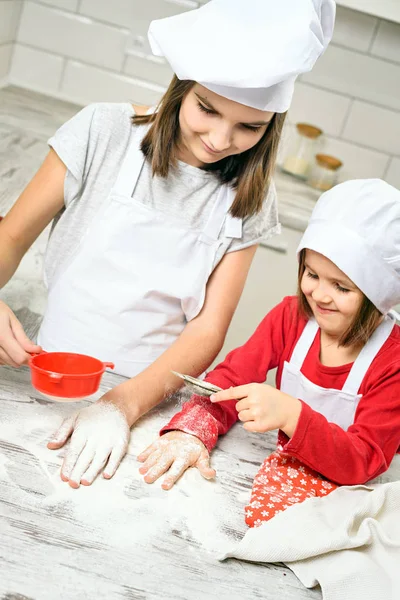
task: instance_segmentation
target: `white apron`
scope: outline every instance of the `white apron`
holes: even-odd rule
[[[300,370],[318,331],[319,327],[315,319],[310,319],[297,342],[289,362],[285,361],[281,381],[281,391],[301,400],[307,404],[316,411],[324,415],[328,421],[338,425],[346,431],[353,422],[357,406],[362,395],[358,391],[369,367],[377,354],[390,335],[395,323],[395,319],[388,315],[372,335],[356,359],[341,390],[320,387],[307,379]]]
[[[234,198],[234,191],[228,186],[219,186],[212,210],[204,231],[191,229],[172,217],[161,214],[132,197],[145,159],[139,147],[146,128],[136,126],[132,131],[130,143],[115,185],[74,252],[49,291],[47,307],[37,341],[47,351],[66,351],[87,354],[115,363],[115,372],[130,377],[139,373],[170,347],[184,329],[186,322],[194,318],[203,306],[207,281],[212,271],[217,250],[220,244],[218,237],[226,219],[226,236],[241,238],[243,222],[228,213]]]

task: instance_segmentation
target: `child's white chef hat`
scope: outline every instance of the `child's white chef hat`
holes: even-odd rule
[[[338,185],[321,196],[314,209],[308,226],[298,248],[298,252],[305,248],[313,250],[328,258],[353,281],[380,311],[384,314],[400,302],[400,191],[383,181],[378,179],[348,181]]]
[[[326,48],[332,36],[335,16],[335,0],[212,0],[201,8],[152,22],[148,34],[153,53],[166,58],[179,79],[196,81],[219,95],[256,109],[282,113],[288,109],[292,98],[295,79],[300,74],[311,70],[316,61]]]

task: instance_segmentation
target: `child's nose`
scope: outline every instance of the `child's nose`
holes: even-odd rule
[[[210,143],[212,144],[212,148],[218,152],[221,152],[228,149],[231,145],[231,132],[227,129],[219,129],[213,131],[209,136]]]
[[[325,290],[324,286],[320,285],[317,285],[315,289],[313,290],[312,294],[312,298],[317,302],[325,304],[331,303],[332,299],[329,293]]]

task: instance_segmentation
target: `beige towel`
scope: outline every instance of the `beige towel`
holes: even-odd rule
[[[257,562],[284,562],[308,589],[320,584],[324,600],[400,600],[400,481],[384,484],[340,487],[324,498],[313,498],[291,507],[260,526],[249,530],[238,544],[222,556],[220,560],[230,557]]]

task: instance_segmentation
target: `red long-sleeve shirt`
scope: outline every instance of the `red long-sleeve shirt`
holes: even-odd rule
[[[366,374],[359,390],[362,395],[355,414],[354,423],[345,431],[308,406],[305,399],[301,398],[302,409],[294,435],[289,439],[283,432],[279,432],[279,442],[284,446],[284,452],[291,455],[332,481],[344,485],[362,484],[386,471],[400,446],[400,327],[395,325],[390,336],[376,356]],[[207,375],[206,380],[223,388],[251,383],[264,383],[269,370],[277,367],[276,385],[279,390],[284,362],[289,361],[295,346],[307,322],[298,312],[298,302],[296,297],[287,297],[267,315],[247,342],[227,355],[226,359]],[[194,395],[161,431],[180,430],[198,436],[210,451],[217,442],[218,436],[227,432],[237,420],[236,400],[213,404],[205,398]],[[337,367],[329,367],[322,365],[319,359],[320,347],[320,332],[318,332],[301,369],[304,376],[321,387],[342,389],[353,363]]]

